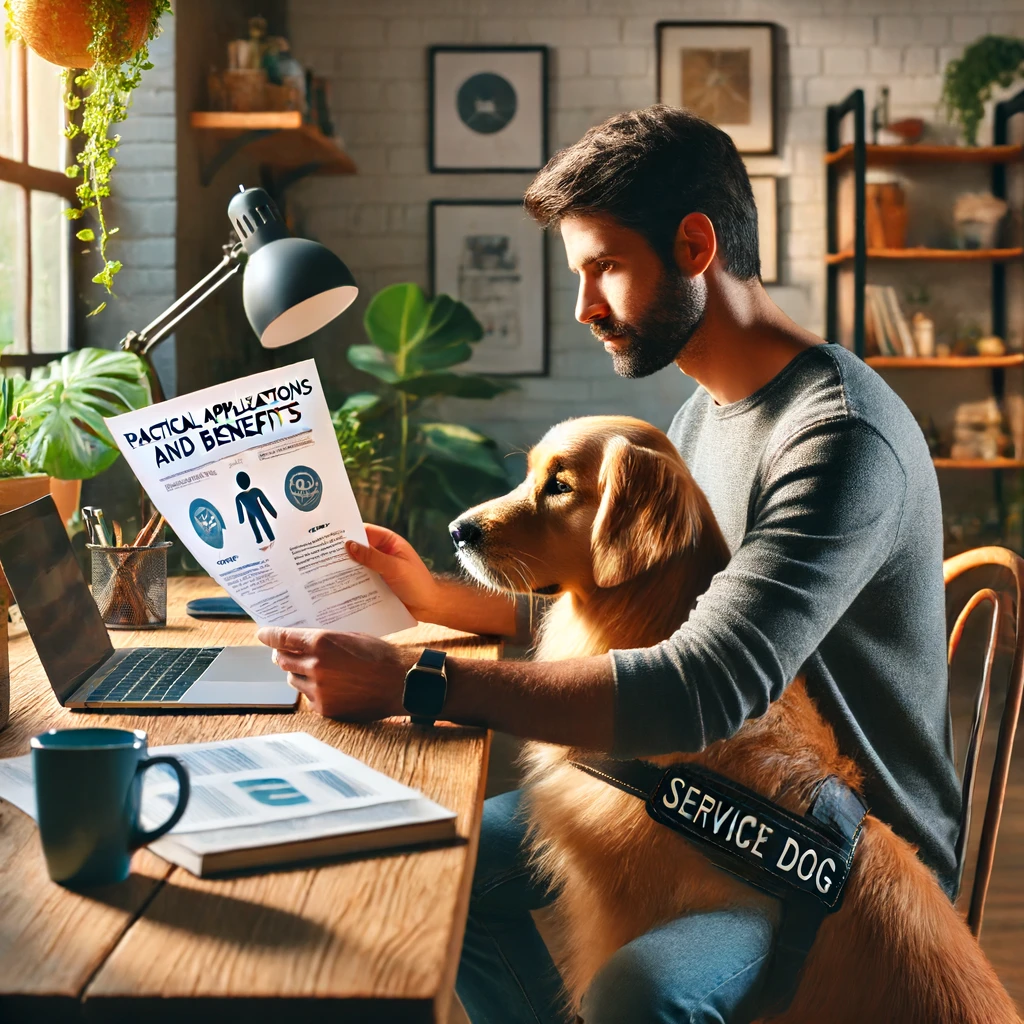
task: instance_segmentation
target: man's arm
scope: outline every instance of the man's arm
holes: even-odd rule
[[[891,447],[877,432],[859,420],[818,423],[787,441],[765,468],[751,527],[725,569],[716,575],[684,625],[670,638],[651,648],[612,652],[616,681],[615,754],[625,757],[699,749],[733,735],[747,719],[764,715],[888,558],[901,526],[906,497],[906,475]]]
[[[604,656],[553,662],[488,661],[454,657],[447,658],[448,691],[442,718],[462,724],[482,725],[524,737],[589,749],[610,750],[613,739],[615,687],[610,656]],[[316,712],[349,721],[369,721],[405,714],[402,703],[405,675],[420,653],[368,635],[320,630],[264,627],[257,632],[259,640],[275,649],[274,658],[289,675],[289,682],[307,696]]]

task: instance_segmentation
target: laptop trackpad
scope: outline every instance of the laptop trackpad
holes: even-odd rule
[[[293,706],[299,694],[287,683],[287,674],[272,662],[272,648],[260,646],[226,647],[181,698],[181,703],[223,704]]]

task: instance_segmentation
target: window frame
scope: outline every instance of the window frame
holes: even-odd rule
[[[28,52],[24,42],[11,42],[10,50],[17,53],[19,105],[14,117],[20,117],[20,160],[0,155],[0,180],[21,188],[21,214],[18,240],[20,244],[23,263],[22,286],[22,320],[16,335],[25,339],[26,353],[0,353],[0,371],[12,366],[29,371],[59,358],[62,352],[34,352],[32,345],[33,258],[32,245],[32,192],[41,192],[57,195],[73,205],[76,200],[74,181],[61,172],[33,166],[29,161],[29,142],[30,122],[29,109]],[[73,263],[71,259],[71,222],[67,221],[65,229],[63,257],[68,261],[68,289],[73,292]],[[73,295],[69,295],[66,330],[67,351],[74,349],[74,328]]]

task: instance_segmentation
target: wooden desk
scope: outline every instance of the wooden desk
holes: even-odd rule
[[[459,844],[423,850],[329,861],[313,866],[221,880],[197,878],[142,849],[133,857],[131,878],[120,885],[73,894],[48,880],[35,824],[14,807],[0,800],[0,1021],[45,1024],[63,1021],[225,1021],[230,1013],[239,1024],[262,1021],[446,1021],[461,944],[479,832],[490,734],[483,730],[452,727],[422,730],[396,719],[366,727],[322,719],[304,704],[295,714],[151,713],[144,715],[105,715],[62,710],[46,681],[29,638],[11,640],[12,711],[10,724],[0,735],[0,757],[27,753],[29,737],[49,728],[100,725],[145,729],[151,746],[304,729],[458,812]],[[255,643],[250,622],[195,622],[183,613],[187,599],[221,592],[208,578],[172,579],[167,630],[110,633],[114,644],[175,646]],[[400,643],[445,647],[463,657],[498,658],[498,642],[425,625],[396,635]]]

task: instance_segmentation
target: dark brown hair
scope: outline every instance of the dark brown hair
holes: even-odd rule
[[[557,153],[536,176],[523,197],[526,211],[543,226],[553,226],[566,216],[605,214],[644,236],[668,267],[674,267],[673,246],[678,225],[688,213],[702,212],[711,220],[717,236],[719,257],[727,271],[742,280],[757,277],[760,272],[757,213],[747,172],[731,138],[717,127],[686,110],[659,105],[619,114],[588,130],[577,143]]]

